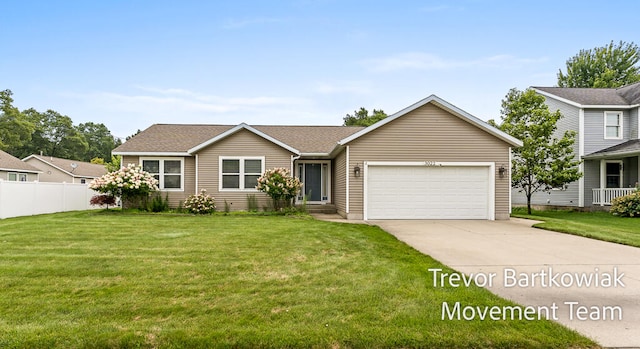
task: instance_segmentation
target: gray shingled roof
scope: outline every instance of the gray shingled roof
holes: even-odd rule
[[[112,151],[116,153],[137,152],[137,153],[150,152],[185,152],[235,127],[235,125],[198,125],[176,124],[154,124]],[[328,153],[332,151],[339,140],[359,131],[364,127],[326,126],[269,126],[265,125],[255,126],[251,125],[254,129],[267,135],[304,153]]]
[[[583,158],[602,158],[618,156],[627,156],[636,154],[640,154],[640,139],[635,139],[607,148],[598,151],[585,156]]]
[[[105,166],[101,164],[91,164],[93,163],[79,161],[47,156],[32,155],[24,159],[35,158],[42,162],[44,162],[56,167],[66,172],[75,177],[99,177],[107,173]],[[34,166],[38,167],[39,162],[33,161]],[[77,165],[75,169],[70,165],[73,163]]]
[[[633,84],[618,88],[572,88],[550,87],[532,87],[535,89],[575,102],[582,105],[613,105],[628,106],[640,103],[640,83]]]
[[[31,165],[26,163],[19,159],[1,150],[0,151],[0,170],[7,171],[20,171],[36,173],[41,171],[37,168]]]

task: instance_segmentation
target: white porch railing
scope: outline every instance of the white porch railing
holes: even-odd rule
[[[628,195],[636,191],[636,188],[593,188],[592,191],[593,204],[602,206],[607,205],[611,205],[611,201],[615,198],[622,196]]]

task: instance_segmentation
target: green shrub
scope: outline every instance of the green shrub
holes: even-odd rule
[[[631,194],[613,199],[612,201],[611,214],[624,217],[640,217],[640,191],[636,191]]]
[[[216,208],[215,203],[215,199],[211,196],[206,193],[206,189],[201,189],[200,193],[189,196],[184,202],[183,206],[188,212],[196,214],[210,214],[214,212]]]
[[[164,199],[161,194],[157,193],[152,196],[151,200],[147,203],[147,211],[156,212],[165,212],[169,210],[168,192],[165,196]]]
[[[255,194],[249,194],[251,195],[247,195],[247,201],[248,211],[251,212],[257,212],[258,210],[258,202]]]

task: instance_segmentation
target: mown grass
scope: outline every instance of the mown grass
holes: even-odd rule
[[[550,210],[540,211],[534,210],[531,215],[527,215],[526,208],[514,208],[512,216],[543,221],[543,223],[534,224],[534,227],[576,235],[617,243],[638,247],[640,247],[640,218],[635,218],[623,217],[615,216],[607,212],[586,212],[563,210]]]
[[[305,217],[241,216],[132,215],[104,212],[77,212],[0,220],[0,348],[405,348],[579,348],[596,346],[593,342],[551,321],[441,321],[442,302],[479,306],[502,306],[512,304],[480,288],[434,288],[429,269],[446,267],[400,242],[377,227],[316,221]]]

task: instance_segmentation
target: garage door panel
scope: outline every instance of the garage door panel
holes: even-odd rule
[[[489,166],[447,166],[437,167],[415,166],[369,166],[367,176],[367,219],[489,219]]]

